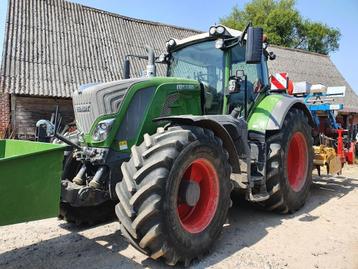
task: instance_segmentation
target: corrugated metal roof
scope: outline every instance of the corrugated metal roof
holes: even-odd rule
[[[164,50],[165,42],[172,37],[180,39],[199,33],[198,31],[169,25],[126,17],[77,4],[61,0],[44,1],[40,0],[10,0],[9,4],[3,55],[1,78],[6,92],[20,94],[41,96],[70,97],[72,92],[82,84],[93,82],[119,80],[122,75],[122,62],[126,54],[134,54],[145,55],[145,44],[152,46],[157,54]],[[145,67],[145,61],[132,60],[132,75],[139,75]],[[164,74],[164,68],[158,65],[159,73]]]
[[[10,93],[41,96],[70,97],[72,93],[79,85],[94,82],[102,82],[122,79],[122,62],[126,54],[145,54],[144,46],[148,44],[155,49],[156,55],[164,50],[165,42],[172,37],[180,39],[199,33],[198,31],[160,23],[131,18],[62,0],[45,1],[41,0],[9,0],[8,16],[6,24],[6,34],[4,44],[1,78],[4,90]],[[337,100],[344,103],[346,109],[358,109],[358,98],[328,56],[298,50],[272,46],[271,49],[277,54],[277,60],[268,62],[271,73],[280,72],[288,72],[291,79],[295,81],[307,81],[313,84],[321,83],[327,86],[347,86],[347,91],[345,100]],[[133,76],[138,76],[145,67],[145,61],[132,60],[131,72]],[[164,74],[164,66],[158,65],[159,74]]]

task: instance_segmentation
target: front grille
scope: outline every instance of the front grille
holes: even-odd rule
[[[76,91],[73,95],[73,104],[77,127],[79,128],[79,130],[85,134],[89,133],[93,123],[99,116],[108,114],[112,114],[117,112],[122,101],[126,93],[128,88],[133,84],[137,82],[144,80],[142,79],[132,79],[130,80],[125,80],[117,81],[106,83],[98,84],[89,87],[83,90]]]

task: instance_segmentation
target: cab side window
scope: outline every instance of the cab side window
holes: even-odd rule
[[[238,45],[232,49],[231,64],[231,74],[234,75],[238,70],[242,70],[247,76],[247,95],[248,109],[252,105],[259,91],[263,88],[264,84],[264,76],[261,64],[245,64],[245,47],[244,47]],[[230,108],[237,107],[243,107],[245,101],[244,98],[244,85],[240,85],[240,89],[241,89],[239,93],[234,93],[230,98]]]

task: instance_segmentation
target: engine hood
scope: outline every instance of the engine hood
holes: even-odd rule
[[[99,117],[103,115],[116,113],[117,112],[124,97],[130,87],[139,82],[149,80],[149,78],[137,78],[135,79],[128,79],[103,83],[84,85],[74,92],[72,96],[74,112],[77,126],[79,130],[85,134],[89,133],[94,121]]]

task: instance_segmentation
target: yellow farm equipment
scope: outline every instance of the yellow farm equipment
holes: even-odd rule
[[[313,162],[315,166],[317,169],[319,176],[320,174],[320,170],[321,166],[326,166],[327,175],[328,174],[340,174],[342,169],[342,165],[340,157],[336,154],[336,150],[332,147],[330,147],[323,145],[319,145],[321,146],[313,146],[314,150],[314,157]]]

